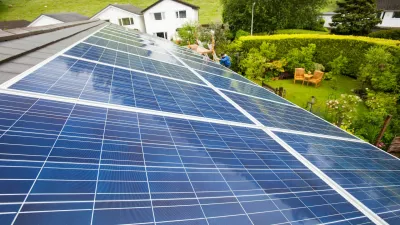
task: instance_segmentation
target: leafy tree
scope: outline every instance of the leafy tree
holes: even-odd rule
[[[260,52],[257,48],[251,48],[247,56],[241,63],[241,67],[245,69],[246,78],[250,79],[251,80],[256,80],[260,81],[264,80],[266,59]]]
[[[198,24],[196,23],[191,22],[187,22],[178,30],[178,34],[181,40],[181,44],[183,45],[187,45],[190,41],[191,44],[195,44],[196,42],[196,36],[198,32]]]
[[[273,33],[278,29],[283,29],[296,28],[300,29],[318,27],[320,11],[326,4],[328,0],[306,0],[308,1],[300,0],[221,0],[223,5],[223,19],[224,23],[229,23],[231,30],[235,32],[241,29],[242,30],[250,32],[251,27],[252,7],[253,2],[257,2],[254,9],[254,33]]]
[[[332,23],[329,24],[333,27],[332,32],[339,34],[364,35],[370,33],[372,28],[383,21],[376,15],[381,11],[377,9],[376,0],[345,0],[343,1],[337,1],[338,9],[334,12],[339,13],[332,17]]]
[[[287,66],[285,67],[286,71],[294,72],[296,67],[297,68],[305,68],[307,72],[308,71],[313,71],[313,70],[315,66],[313,61],[314,53],[315,55],[316,45],[314,44],[310,44],[306,47],[301,47],[301,49],[293,49],[289,51],[285,58],[286,58],[287,62]]]
[[[365,62],[360,68],[360,73],[358,79],[365,83],[371,85],[374,90],[381,91],[393,91],[399,88],[397,81],[399,72],[398,71],[398,63],[396,58],[385,48],[380,46],[376,46],[369,49],[365,55]]]

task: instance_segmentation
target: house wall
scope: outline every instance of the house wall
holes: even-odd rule
[[[393,18],[393,11],[385,11],[385,14],[382,19],[382,23],[377,25],[378,27],[387,28],[389,27],[400,28],[400,18]],[[330,23],[332,22],[332,15],[330,14],[328,15],[326,14],[322,16],[325,21],[324,27],[330,27],[329,24]]]
[[[171,0],[165,0],[151,8],[144,13],[145,24],[147,33],[152,35],[158,32],[167,32],[169,38],[167,39],[176,38],[176,29],[182,27],[183,24],[187,22],[198,22],[198,11],[190,7]],[[176,11],[186,10],[186,19],[176,18]],[[165,13],[165,20],[154,20],[154,13],[160,13],[158,12]]]
[[[45,15],[42,15],[34,21],[30,24],[29,23],[28,27],[33,27],[49,25],[58,24],[63,23],[63,22],[52,18]]]
[[[134,22],[134,24],[133,25],[129,25],[123,26],[132,29],[136,29],[142,32],[146,32],[145,24],[144,23],[144,19],[142,15],[138,15],[112,6],[110,6],[105,9],[90,19],[92,20],[96,19],[107,20],[114,24],[119,25],[119,19],[124,18],[133,18]]]
[[[385,11],[385,14],[382,20],[382,23],[378,26],[381,27],[400,27],[400,18],[393,18],[394,11]]]

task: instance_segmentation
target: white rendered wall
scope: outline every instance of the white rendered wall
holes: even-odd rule
[[[41,16],[30,24],[29,23],[28,27],[32,27],[43,26],[57,24],[63,23],[63,22],[52,18],[45,15],[41,15]]]
[[[399,28],[400,26],[400,18],[393,18],[394,11],[386,11],[383,20],[382,18],[382,23],[379,25],[377,26],[384,27],[395,27]]]
[[[114,6],[110,6],[105,9],[90,19],[92,20],[96,19],[105,20],[109,20],[111,24],[112,23],[118,25],[119,25],[119,19],[126,18],[133,18],[134,22],[134,24],[132,25],[123,26],[132,29],[136,29],[142,32],[146,32],[143,17],[142,15],[138,15],[115,7]]]
[[[146,32],[152,35],[159,32],[168,32],[168,39],[175,38],[176,29],[182,27],[183,24],[187,22],[198,22],[198,11],[190,7],[171,0],[164,0],[144,13],[144,17],[146,28]],[[154,13],[165,13],[165,20],[154,20]],[[184,10],[186,11],[186,19],[176,18],[176,12]]]

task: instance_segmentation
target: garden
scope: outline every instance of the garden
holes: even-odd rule
[[[330,31],[323,27],[325,22],[320,16],[320,9],[326,6],[327,0],[318,0],[297,5],[292,1],[277,2],[273,4],[260,4],[268,0],[259,0],[257,9],[252,10],[253,0],[223,0],[223,19],[225,24],[212,24],[208,27],[189,24],[179,31],[182,46],[200,40],[205,43],[210,43],[210,36],[214,36],[212,48],[213,52],[226,53],[231,57],[233,70],[258,84],[270,89],[284,89],[285,98],[366,141],[374,144],[387,116],[392,114],[392,119],[379,145],[382,149],[386,149],[395,137],[400,136],[400,29],[393,29],[371,32],[382,21],[375,15],[381,12],[377,9],[375,0],[345,0],[337,3],[336,14],[333,18]],[[249,26],[253,12],[256,19],[254,23],[254,36],[250,35]],[[357,2],[358,8],[352,7],[353,2]],[[297,79],[299,75],[301,80],[293,82]],[[362,20],[357,19],[366,17]]]

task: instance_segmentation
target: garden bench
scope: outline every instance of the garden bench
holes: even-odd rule
[[[304,79],[305,69],[303,68],[295,68],[294,80],[294,84],[297,80],[304,81]]]
[[[324,74],[324,72],[316,70],[314,73],[313,77],[308,80],[307,85],[311,82],[311,83],[315,84],[315,87],[318,87],[322,81]]]

